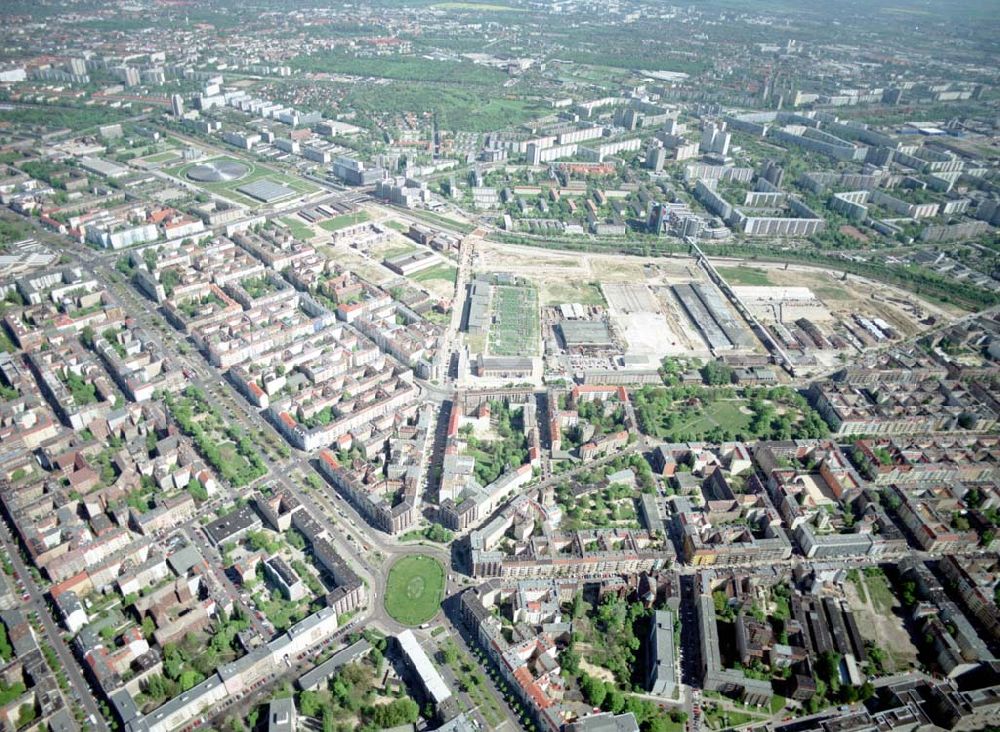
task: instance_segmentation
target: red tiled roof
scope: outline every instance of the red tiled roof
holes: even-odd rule
[[[327,450],[322,450],[320,453],[320,459],[327,463],[330,466],[334,468],[340,468],[340,464],[336,459],[331,451]]]

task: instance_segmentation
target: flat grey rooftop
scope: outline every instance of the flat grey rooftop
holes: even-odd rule
[[[289,187],[266,178],[264,178],[239,186],[236,191],[243,193],[264,203],[270,203],[293,195],[297,192]]]

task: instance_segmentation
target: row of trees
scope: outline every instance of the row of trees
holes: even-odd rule
[[[523,433],[520,412],[513,414],[505,401],[490,401],[491,417],[500,440],[482,441],[466,432],[469,449],[477,451],[475,469],[475,474],[478,481],[484,485],[492,483],[508,468],[523,465],[527,460],[527,439]]]
[[[818,710],[830,702],[854,703],[871,698],[874,694],[874,687],[870,682],[866,681],[860,686],[842,683],[840,668],[842,661],[841,655],[833,651],[826,651],[818,655],[814,674],[814,680],[816,684],[816,694],[806,704],[807,711]]]
[[[202,390],[190,385],[183,393],[183,399],[177,399],[172,395],[166,395],[165,400],[175,420],[183,432],[191,438],[204,458],[222,477],[235,487],[246,485],[267,472],[267,467],[250,438],[238,426],[230,425],[225,428],[224,435],[234,442],[236,454],[244,459],[240,460],[224,455],[216,429],[206,429],[203,425],[207,413],[212,425],[221,426],[222,420],[215,406],[209,403]]]
[[[580,419],[585,420],[593,426],[595,436],[616,432],[625,429],[625,411],[623,406],[612,403],[607,404],[602,400],[596,399],[589,402],[581,402],[576,409]]]
[[[385,703],[375,703],[374,679],[377,665],[381,663],[381,652],[375,658],[369,657],[368,661],[346,665],[329,683],[327,689],[301,692],[297,700],[300,713],[304,716],[322,720],[323,729],[337,729],[344,725],[351,729],[361,730],[366,732],[413,724],[418,720],[420,711],[417,703],[408,697],[402,696]]]
[[[687,714],[677,708],[665,713],[654,702],[623,692],[616,683],[601,680],[582,672],[579,682],[584,698],[592,705],[605,711],[617,714],[631,712],[635,717],[643,732],[667,732],[687,719]]]
[[[142,708],[153,709],[164,701],[192,688],[209,676],[222,664],[232,660],[236,656],[238,647],[237,634],[249,628],[249,621],[237,610],[230,618],[222,610],[213,625],[211,634],[206,641],[190,632],[178,643],[168,643],[163,648],[163,673],[150,676],[137,700]]]
[[[819,413],[812,409],[804,397],[788,387],[734,389],[721,386],[679,386],[647,387],[637,391],[633,399],[637,418],[644,432],[672,442],[682,442],[699,439],[717,443],[726,441],[754,439],[777,440],[820,438],[830,433],[828,426]],[[722,421],[724,412],[718,412],[714,419],[719,423],[712,425],[706,420],[695,419],[707,411],[710,406],[725,400],[750,412],[750,420],[744,425],[737,414],[728,423]],[[713,374],[715,380],[722,378]]]

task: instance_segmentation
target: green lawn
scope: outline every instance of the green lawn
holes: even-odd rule
[[[465,343],[471,353],[481,353],[485,345],[486,337],[481,334],[465,334]]]
[[[388,220],[383,223],[388,227],[405,234],[409,231],[409,225],[399,221],[395,220]]]
[[[18,349],[17,345],[10,339],[5,329],[0,329],[0,351],[11,353],[15,353]]]
[[[406,542],[422,540],[426,538],[424,529],[415,529],[410,531],[409,531],[402,534],[397,537],[399,542]]]
[[[174,160],[179,156],[174,152],[168,151],[164,152],[158,153],[141,158],[142,161],[150,163],[161,163]]]
[[[864,580],[872,603],[881,614],[890,614],[894,605],[896,604],[896,599],[885,578],[881,575],[864,576]]]
[[[350,226],[368,221],[370,218],[367,212],[360,211],[356,213],[341,215],[327,220],[320,223],[320,227],[327,231],[334,232],[346,228]]]
[[[718,267],[716,268],[720,275],[732,285],[767,286],[773,284],[770,280],[767,272],[763,270],[740,266],[738,267]]]
[[[418,247],[409,245],[402,245],[404,246],[394,247],[381,253],[381,258],[384,260],[390,260],[416,251]]]
[[[711,729],[730,729],[735,727],[741,726],[760,718],[739,711],[716,708],[712,711],[706,710],[705,715],[706,722]]]
[[[435,527],[431,526],[421,528],[414,529],[398,536],[398,541],[403,542],[420,541],[425,540],[441,544],[445,544],[453,538],[453,533],[440,526]],[[440,535],[434,532],[442,532]]]
[[[741,401],[718,401],[707,405],[702,413],[690,420],[677,425],[677,429],[687,432],[700,433],[707,432],[717,426],[721,426],[734,430],[745,428],[749,425],[750,416],[741,412],[739,408]]]
[[[385,593],[384,604],[389,615],[402,624],[416,626],[430,620],[439,611],[445,584],[445,571],[441,563],[430,557],[422,555],[406,556],[394,564],[389,572]]]
[[[219,445],[219,451],[223,462],[228,463],[233,465],[237,471],[245,470],[248,466],[248,461],[238,452],[236,444],[228,441]]]
[[[307,241],[311,239],[316,235],[312,229],[297,218],[293,216],[289,216],[280,219],[289,229],[295,238],[303,241]]]
[[[410,276],[410,279],[417,281],[442,280],[454,283],[457,276],[457,268],[446,264],[442,264],[437,266],[420,271]]]
[[[604,306],[606,302],[599,285],[594,282],[578,282],[570,281],[558,283],[546,283],[544,287],[543,304],[547,306],[569,303],[578,303],[583,305]]]
[[[271,595],[271,599],[266,602],[258,595],[257,604],[266,617],[274,626],[276,630],[281,631],[302,619],[308,614],[308,604],[301,602],[291,602],[286,600],[276,592]]]

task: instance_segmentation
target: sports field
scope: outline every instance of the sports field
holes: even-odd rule
[[[384,600],[385,607],[390,616],[402,624],[416,626],[429,621],[439,610],[443,594],[445,581],[445,571],[441,563],[430,557],[422,555],[406,556],[396,562],[389,571]]]

